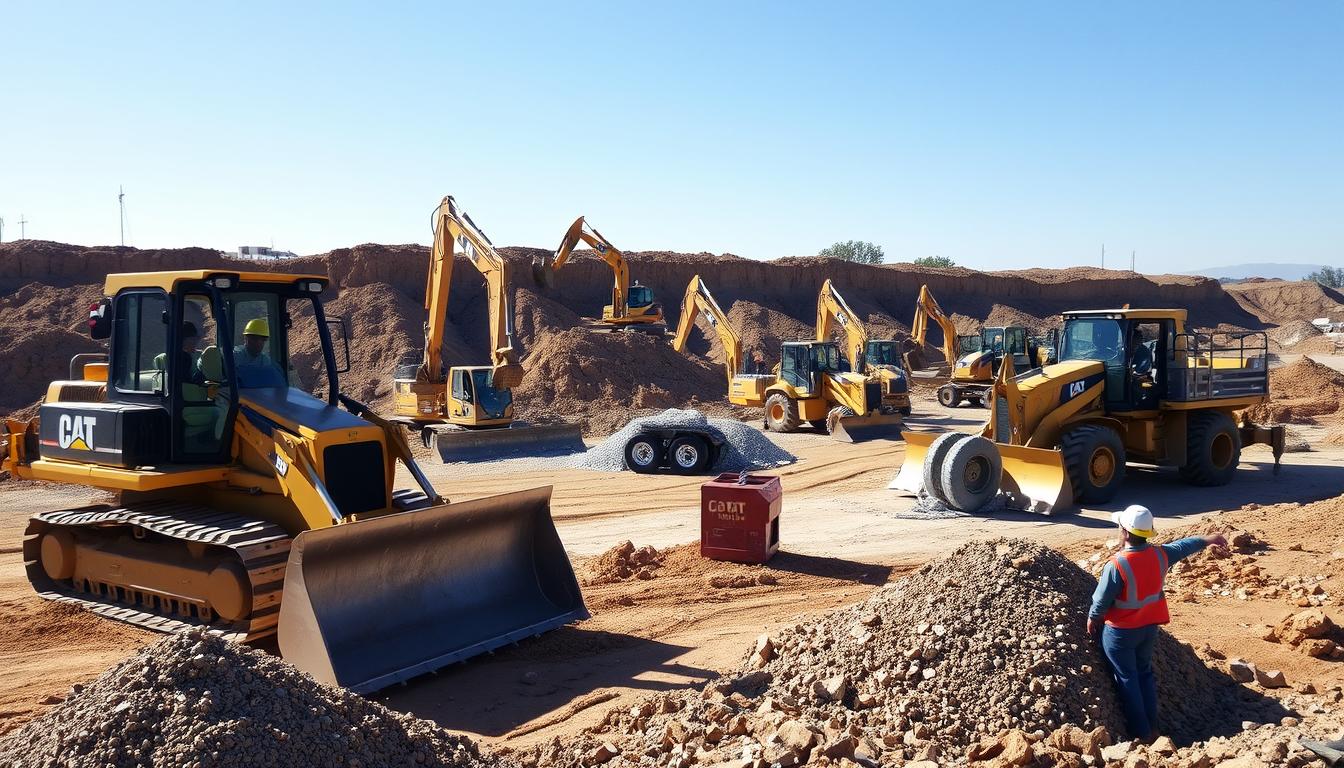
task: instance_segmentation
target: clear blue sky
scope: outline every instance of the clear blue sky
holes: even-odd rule
[[[810,254],[836,240],[863,239],[883,245],[890,262],[939,253],[978,269],[1095,264],[1102,241],[1118,263],[1136,249],[1141,271],[1171,271],[1242,262],[1344,263],[1344,2],[943,3],[375,3],[359,4],[25,2],[8,6],[0,19],[0,212],[9,241],[26,215],[29,236],[85,244],[117,243],[117,184],[125,184],[132,245],[147,247],[269,244],[306,254],[363,242],[428,242],[428,213],[443,194],[453,194],[499,245],[554,246],[572,218],[583,213],[621,248],[727,252],[755,258]]]

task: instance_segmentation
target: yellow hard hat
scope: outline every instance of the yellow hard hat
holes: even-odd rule
[[[244,329],[243,334],[248,335],[265,337],[269,338],[269,325],[267,320],[263,318],[255,318],[247,322]]]

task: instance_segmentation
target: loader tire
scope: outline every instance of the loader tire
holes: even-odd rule
[[[785,395],[777,392],[768,397],[765,404],[765,423],[767,430],[775,432],[785,433],[797,431],[802,423],[797,402]]]
[[[626,465],[629,469],[637,473],[655,473],[664,460],[662,442],[656,437],[645,434],[637,434],[626,443],[624,450]]]
[[[827,434],[834,434],[839,427],[841,418],[850,417],[856,415],[854,411],[848,407],[844,406],[835,406],[828,412],[825,424]]]
[[[672,441],[668,449],[668,463],[674,473],[684,475],[693,475],[702,473],[710,461],[710,450],[707,441],[698,435],[681,435]]]
[[[937,389],[937,397],[940,404],[945,407],[950,408],[955,408],[959,406],[961,401],[961,397],[960,393],[956,387],[950,384],[945,384]]]
[[[973,436],[954,444],[942,463],[940,474],[940,485],[946,496],[948,506],[963,512],[976,512],[997,496],[1002,474],[1002,459],[998,449],[992,441],[980,436]]]
[[[1239,433],[1232,419],[1225,413],[1217,411],[1190,414],[1188,423],[1186,464],[1179,468],[1180,475],[1184,481],[1193,485],[1207,487],[1225,485],[1231,481],[1239,463],[1241,446]]]
[[[912,416],[913,410],[912,406],[900,407],[899,412],[904,417]]]
[[[1112,499],[1123,483],[1125,474],[1125,448],[1119,434],[1109,427],[1096,424],[1084,424],[1069,430],[1060,441],[1065,468],[1077,500],[1102,504]]]
[[[945,505],[949,505],[949,500],[942,486],[942,467],[948,454],[956,444],[971,437],[969,434],[953,431],[940,436],[933,441],[927,450],[923,471],[923,481],[926,492],[933,498]]]

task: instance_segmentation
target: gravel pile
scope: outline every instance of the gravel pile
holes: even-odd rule
[[[626,470],[624,452],[626,442],[644,427],[661,428],[684,428],[708,430],[724,440],[719,460],[712,470],[723,472],[739,471],[746,469],[775,467],[796,461],[796,457],[773,443],[762,431],[742,422],[726,419],[710,419],[698,411],[691,409],[669,409],[660,414],[633,419],[623,428],[610,436],[577,458],[574,465],[579,468],[602,471],[621,471]]]
[[[353,768],[384,766],[445,766],[467,768],[504,765],[480,752],[470,740],[449,733],[430,722],[392,711],[353,693],[320,685],[306,675],[266,653],[200,633],[167,637],[113,668],[85,688],[76,687],[63,703],[0,741],[0,766],[28,767],[187,766],[346,766]]]
[[[545,745],[524,761],[542,765],[700,765],[759,760],[768,765],[837,762],[842,758],[866,765],[896,765],[921,759],[944,766],[1011,753],[1045,754],[1046,750],[1094,755],[1124,733],[1123,719],[1105,661],[1082,629],[1095,580],[1059,553],[1023,539],[972,542],[898,582],[878,590],[867,602],[757,640],[738,671],[711,683],[702,690],[657,695],[631,709],[610,711],[603,725],[571,743]],[[1182,744],[1241,732],[1243,721],[1278,724],[1286,712],[1276,703],[1204,664],[1192,649],[1163,634],[1155,656],[1165,732]]]

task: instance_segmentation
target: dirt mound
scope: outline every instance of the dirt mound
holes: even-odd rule
[[[1255,421],[1267,423],[1314,423],[1332,426],[1336,424],[1344,425],[1344,375],[1307,357],[1303,357],[1290,365],[1270,371],[1270,402],[1248,409],[1247,413]]]
[[[44,716],[0,740],[0,763],[18,765],[98,766],[329,766],[335,754],[349,766],[421,765],[466,767],[500,765],[492,758],[482,755],[470,740],[450,734],[432,723],[393,711],[346,690],[327,687],[264,652],[197,633],[167,637],[106,672],[86,688],[79,688]]]
[[[1299,319],[1290,321],[1269,332],[1270,339],[1285,348],[1291,348],[1305,341],[1322,336],[1321,330],[1308,321]]]
[[[51,381],[69,378],[69,360],[76,354],[105,351],[105,345],[90,338],[85,331],[89,305],[102,294],[96,286],[75,285],[62,288],[36,283],[27,283],[0,298],[0,365],[5,371],[5,386],[0,392],[0,413],[22,409],[41,396]]]
[[[657,570],[663,565],[664,555],[652,546],[636,547],[631,541],[625,540],[585,564],[580,570],[579,574],[580,583],[584,586],[590,586],[614,583],[634,578],[645,580],[655,578]]]
[[[1309,320],[1320,317],[1329,317],[1333,320],[1344,319],[1344,293],[1312,281],[1258,281],[1226,285],[1225,289],[1244,309],[1264,322],[1284,325],[1296,320]]]

